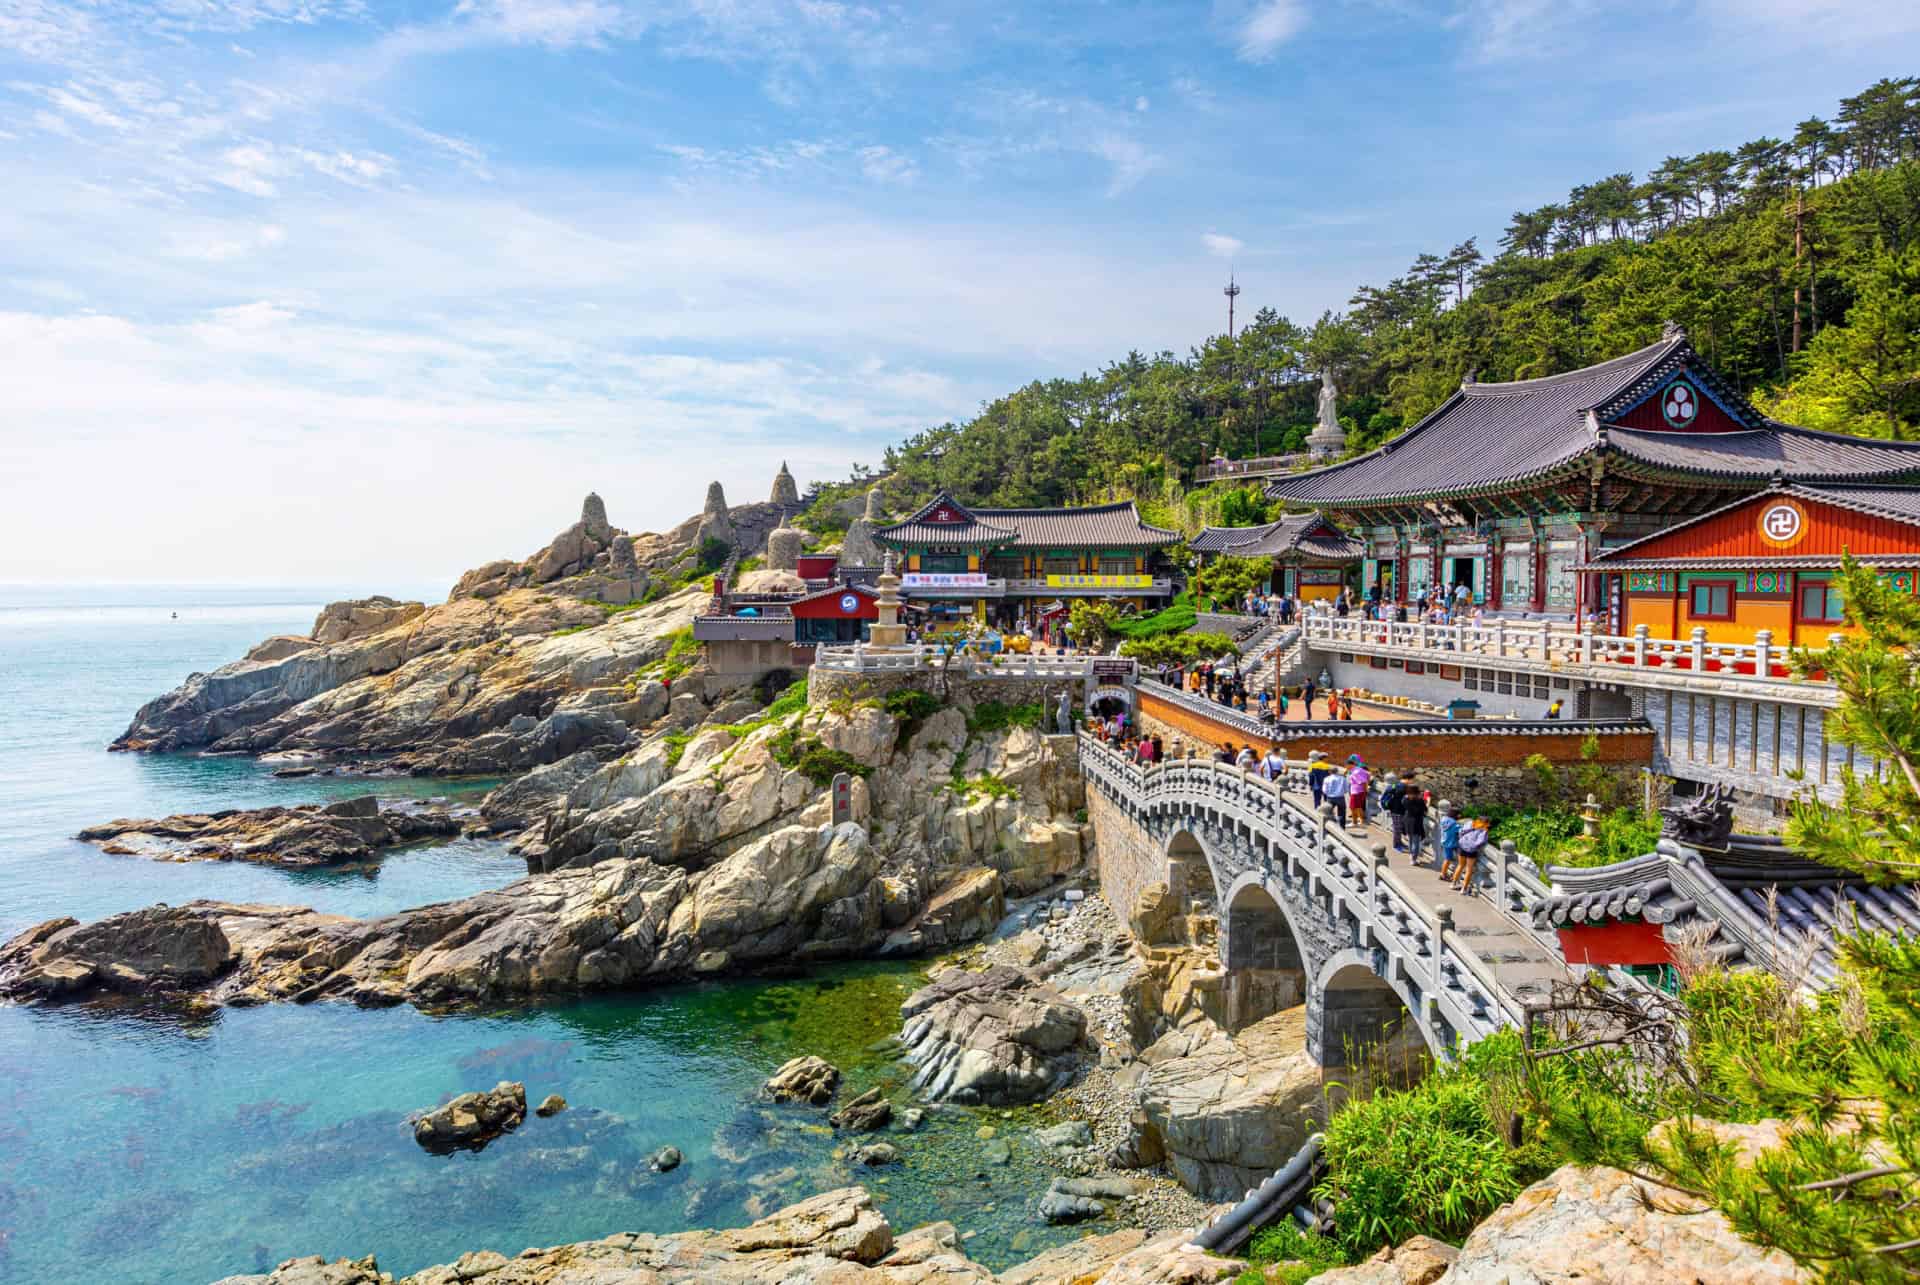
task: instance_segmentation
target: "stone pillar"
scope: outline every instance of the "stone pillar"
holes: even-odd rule
[[[901,602],[899,591],[900,579],[894,570],[893,555],[889,552],[884,560],[882,572],[877,581],[878,595],[878,621],[869,628],[869,649],[881,651],[905,647],[906,629],[898,620]]]

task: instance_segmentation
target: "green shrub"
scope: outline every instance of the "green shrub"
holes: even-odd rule
[[[1457,1065],[1436,1070],[1415,1087],[1350,1104],[1333,1116],[1326,1130],[1325,1151],[1329,1172],[1315,1193],[1336,1203],[1336,1238],[1342,1251],[1355,1260],[1384,1245],[1393,1245],[1420,1234],[1456,1243],[1493,1209],[1515,1196],[1538,1169],[1530,1152],[1510,1149],[1496,1121],[1487,1069],[1493,1057],[1509,1055],[1519,1045],[1509,1037],[1497,1037]]]
[[[1336,1239],[1304,1231],[1290,1217],[1254,1233],[1244,1255],[1248,1261],[1258,1267],[1289,1265],[1277,1274],[1277,1279],[1287,1285],[1298,1285],[1318,1274],[1349,1264],[1350,1258]],[[1273,1274],[1259,1273],[1253,1279],[1264,1282],[1276,1279]]]
[[[784,766],[797,770],[819,785],[830,785],[835,776],[843,772],[864,778],[871,774],[873,768],[861,763],[845,752],[828,747],[815,736],[807,732],[797,723],[784,729],[768,741],[768,748],[775,760]]]
[[[1044,703],[1039,701],[1016,704],[1008,704],[996,701],[986,701],[975,705],[967,720],[968,731],[975,734],[993,733],[1019,727],[1039,728],[1043,725],[1045,717]]]
[[[1491,821],[1490,839],[1495,843],[1511,839],[1518,851],[1541,865],[1593,867],[1617,863],[1652,852],[1660,834],[1660,819],[1633,808],[1618,808],[1600,813],[1596,838],[1590,842],[1583,839],[1583,822],[1578,810],[1570,807],[1516,809],[1502,805],[1473,809]]]
[[[1183,633],[1196,623],[1197,614],[1192,594],[1184,592],[1174,598],[1162,609],[1134,617],[1115,620],[1112,624],[1111,632],[1124,638],[1136,640]]]
[[[901,723],[901,737],[910,736],[925,720],[944,707],[944,702],[929,693],[913,689],[901,689],[890,693],[880,705]]]
[[[1238,648],[1226,634],[1208,632],[1204,633],[1183,633],[1130,640],[1121,645],[1120,652],[1149,666],[1168,664],[1186,665],[1238,654]]]

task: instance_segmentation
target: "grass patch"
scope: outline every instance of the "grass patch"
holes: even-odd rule
[[[663,740],[667,747],[666,754],[666,761],[670,769],[677,767],[688,745],[693,738],[693,733],[685,731],[672,731],[664,734]]]
[[[1348,1264],[1351,1260],[1338,1242],[1331,1238],[1304,1231],[1289,1217],[1254,1234],[1244,1255],[1253,1266],[1236,1279],[1236,1285],[1270,1285],[1274,1282],[1299,1285],[1319,1274]]]
[[[1193,627],[1197,620],[1197,608],[1191,592],[1183,591],[1162,608],[1156,611],[1132,617],[1116,618],[1109,626],[1112,633],[1128,640],[1140,640],[1171,634],[1177,634]]]
[[[554,629],[549,636],[554,637],[568,636],[580,633],[590,628],[597,627],[587,624],[581,624]]]
[[[890,693],[879,706],[899,721],[901,739],[909,737],[930,717],[944,707],[944,702],[928,693],[913,689],[902,689]]]
[[[671,633],[667,651],[661,656],[638,667],[630,677],[627,686],[629,691],[636,690],[641,682],[650,679],[672,682],[691,670],[699,657],[699,643],[694,639],[691,625]]]
[[[957,775],[942,788],[969,801],[976,797],[1009,798],[1017,796],[1017,788],[990,772],[971,778],[964,778]]]

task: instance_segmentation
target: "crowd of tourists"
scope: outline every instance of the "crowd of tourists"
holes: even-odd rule
[[[1344,764],[1333,763],[1323,750],[1309,754],[1308,789],[1316,807],[1324,804],[1342,829],[1363,831],[1378,815],[1386,816],[1394,851],[1408,855],[1413,866],[1423,865],[1431,843],[1442,879],[1464,891],[1473,888],[1479,858],[1489,838],[1490,822],[1484,815],[1462,820],[1459,807],[1448,799],[1435,800],[1411,770],[1402,777],[1389,772],[1380,784],[1359,754],[1350,754]]]

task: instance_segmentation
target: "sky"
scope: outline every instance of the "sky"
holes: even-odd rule
[[[1224,328],[1223,279],[1236,274],[1242,316],[1266,305],[1303,322],[1471,235],[1491,249],[1511,212],[1561,198],[1572,184],[1791,127],[1881,77],[1920,70],[1920,4],[1896,0],[1290,0],[855,3],[838,0],[0,0],[0,582],[447,584],[466,566],[536,551],[597,491],[619,527],[662,530],[697,510],[715,478],[735,503],[764,497],[782,458],[802,480],[838,478],[898,440],[1036,378],[1076,375],[1136,350],[1185,350]]]

